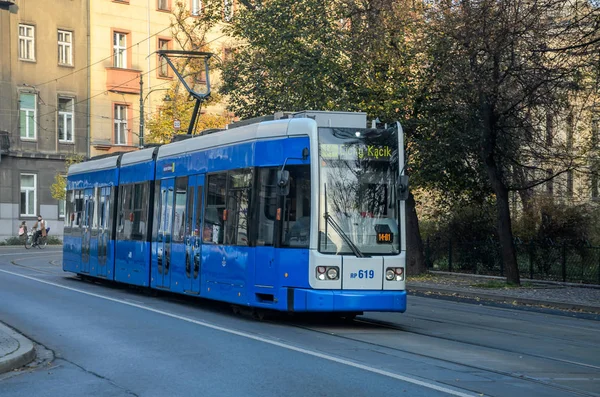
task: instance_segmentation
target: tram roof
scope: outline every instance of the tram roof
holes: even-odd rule
[[[118,167],[117,166],[120,155],[116,155],[114,156],[92,160],[74,164],[69,167],[68,174],[72,175],[92,171],[97,171],[109,169]]]
[[[120,165],[122,166],[135,164],[152,160],[153,154],[158,148],[154,147],[144,149],[130,152],[123,154]]]
[[[189,139],[161,146],[158,153],[157,159],[164,158],[186,153],[255,140],[282,137],[302,135],[309,135],[312,129],[316,128],[316,124],[314,120],[309,118],[292,118],[264,122],[236,127],[207,135],[199,136]]]

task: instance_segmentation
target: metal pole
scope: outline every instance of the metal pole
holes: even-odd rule
[[[140,73],[140,112],[139,133],[139,147],[142,148],[144,147],[144,109],[143,88],[143,73]]]

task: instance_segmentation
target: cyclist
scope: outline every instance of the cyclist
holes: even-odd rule
[[[33,225],[33,229],[37,231],[36,232],[34,238],[34,244],[38,243],[39,241],[40,236],[46,237],[46,223],[43,219],[41,215],[38,215],[38,217],[37,222]]]

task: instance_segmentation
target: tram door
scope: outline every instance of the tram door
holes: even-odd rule
[[[103,277],[108,277],[107,265],[108,247],[108,242],[110,238],[110,203],[111,187],[103,187],[99,190],[99,194],[97,199],[98,223],[98,248],[97,252],[98,262],[98,276]]]
[[[174,178],[162,180],[160,188],[160,204],[161,202],[158,236],[157,261],[157,287],[168,289],[170,288],[171,274],[171,259],[173,226],[174,204]]]
[[[204,175],[189,176],[187,192],[187,198],[185,238],[185,273],[186,281],[185,292],[193,294],[199,294],[200,290],[201,260],[202,261],[201,251],[202,239],[202,226]]]
[[[90,273],[90,253],[91,247],[92,227],[92,223],[94,208],[94,189],[85,189],[84,194],[84,210],[82,226],[82,241],[81,245],[82,261],[82,273]]]

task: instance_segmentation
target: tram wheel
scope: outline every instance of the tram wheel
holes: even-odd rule
[[[259,321],[263,321],[264,320],[266,316],[266,312],[264,310],[256,309],[254,311],[253,309],[252,316],[253,318]]]
[[[356,318],[358,315],[362,315],[364,313],[360,312],[350,312],[348,313],[341,313],[338,317],[342,320],[346,322],[353,322]]]

